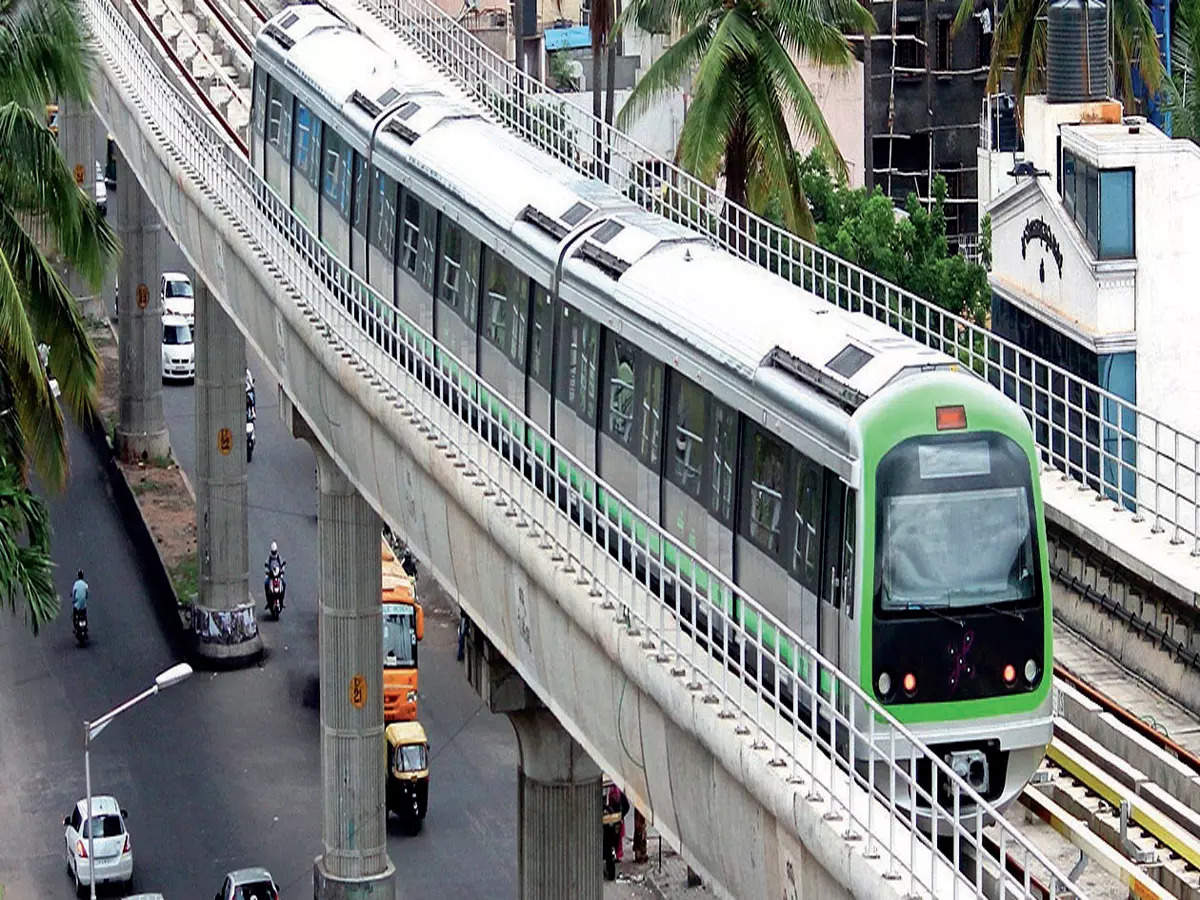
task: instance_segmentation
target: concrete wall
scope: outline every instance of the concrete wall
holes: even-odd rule
[[[769,753],[734,731],[736,720],[720,718],[718,706],[702,702],[593,597],[499,507],[380,391],[369,387],[352,354],[329,343],[300,308],[305,300],[286,286],[186,168],[171,157],[116,86],[106,64],[97,63],[95,104],[143,186],[193,264],[354,484],[391,525],[411,540],[432,569],[592,756],[651,807],[658,829],[682,842],[685,856],[727,895],[751,897],[901,897],[908,883],[882,880],[888,858],[866,859],[863,843],[843,840],[844,823],[824,819],[831,798],[808,802],[807,788],[787,782],[786,772],[769,765]],[[877,810],[873,819],[886,835],[887,815]],[[929,872],[929,860],[918,850],[917,867]]]
[[[863,99],[864,95],[863,63],[856,58],[846,70],[834,70],[793,54],[793,61],[815,98],[847,166],[849,182],[852,187],[861,187],[864,183]],[[793,142],[798,152],[806,155],[815,143],[800,130],[793,115],[788,112],[787,119]]]

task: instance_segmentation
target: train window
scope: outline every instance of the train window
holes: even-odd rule
[[[548,390],[551,385],[551,376],[553,329],[552,301],[549,292],[535,282],[533,290],[533,325],[531,333],[529,353],[530,359],[530,376]]]
[[[822,490],[823,476],[822,467],[797,452],[796,489],[796,526],[791,566],[793,574],[803,586],[815,592],[819,590],[820,540],[822,517]]]
[[[605,355],[605,392],[603,425],[604,431],[626,447],[630,445],[634,429],[634,398],[638,373],[639,353],[631,343],[608,331],[606,341],[607,347]]]
[[[559,315],[559,352],[558,397],[572,408],[587,422],[594,423],[596,415],[597,373],[599,357],[599,327],[586,316],[562,303]]]
[[[523,371],[525,364],[525,347],[527,332],[528,281],[515,267],[489,249],[485,248],[485,286],[483,320],[484,324],[484,337],[507,356],[513,364]]]
[[[462,227],[450,221],[448,217],[443,219],[441,242],[441,274],[439,286],[439,299],[447,306],[455,311],[472,330],[476,328],[480,242]]]
[[[680,488],[695,499],[702,497],[705,457],[704,443],[707,438],[707,429],[709,394],[688,379],[673,371],[671,375],[671,389],[670,404],[671,416],[670,433],[672,437],[671,462],[668,468],[669,477]]]
[[[396,211],[398,192],[397,183],[391,178],[373,167],[372,171],[373,185],[373,198],[370,211],[369,234],[372,244],[390,260],[394,252],[395,244]]]
[[[404,199],[404,217],[400,241],[399,253],[401,266],[411,274],[417,275],[420,250],[421,201],[413,193],[406,192]]]
[[[341,217],[348,221],[349,213],[350,155],[352,151],[342,138],[330,129],[324,129],[324,160],[322,184],[322,192],[324,197],[336,206]]]
[[[361,234],[365,235],[366,231],[365,213],[367,204],[365,183],[366,177],[366,161],[364,155],[354,151],[354,174],[351,204],[351,219],[353,228]],[[392,218],[394,228],[394,220],[395,208],[393,199]]]
[[[661,363],[643,355],[643,385],[640,393],[642,404],[640,453],[644,461],[656,471],[658,468],[662,429],[663,387],[664,369]]]
[[[747,463],[749,470],[746,487],[746,515],[745,532],[754,543],[775,557],[780,549],[780,538],[784,521],[787,457],[785,447],[779,440],[756,428],[750,426]]]
[[[321,168],[319,150],[321,143],[321,122],[303,103],[297,102],[296,111],[293,160],[295,169],[302,174],[314,189],[318,188]]]
[[[271,79],[269,86],[269,100],[267,120],[267,141],[279,151],[285,161],[291,160],[292,110],[293,99],[286,89],[275,79]]]
[[[712,439],[712,469],[708,474],[710,485],[710,512],[719,519],[728,524],[732,523],[733,497],[735,478],[734,468],[737,457],[737,415],[734,410],[712,397],[711,404],[713,422]]]

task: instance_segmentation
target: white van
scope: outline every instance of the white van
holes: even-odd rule
[[[162,320],[163,331],[162,342],[162,377],[164,381],[175,379],[192,380],[195,376],[195,351],[191,323],[180,315],[163,315]]]
[[[188,276],[179,272],[164,272],[160,279],[160,293],[163,305],[163,316],[174,315],[181,316],[191,323],[194,319],[194,295],[192,285]]]

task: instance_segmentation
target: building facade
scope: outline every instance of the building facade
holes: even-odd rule
[[[1200,384],[1193,369],[1195,336],[1200,333],[1200,304],[1195,303],[1195,285],[1200,283],[1200,257],[1193,250],[1200,231],[1200,147],[1187,140],[1173,140],[1140,117],[1124,117],[1117,103],[1048,103],[1044,97],[1026,98],[1024,167],[1010,154],[980,152],[980,181],[991,184],[996,195],[987,206],[993,222],[992,325],[994,332],[1102,390],[1191,435],[1200,435]],[[1065,424],[1063,452],[1111,495],[1119,490],[1127,504],[1133,489],[1133,469],[1154,465],[1152,459],[1135,457],[1135,437],[1145,445],[1170,440],[1172,454],[1191,453],[1193,448],[1172,446],[1177,438],[1163,430],[1160,438],[1151,420],[1137,422],[1099,391],[1072,399],[1075,410],[1039,409],[1037,427],[1049,427],[1074,413],[1077,422]],[[1083,458],[1068,438],[1082,429],[1103,434],[1103,458]]]

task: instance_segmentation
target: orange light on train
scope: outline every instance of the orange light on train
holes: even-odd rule
[[[965,407],[961,405],[941,406],[935,408],[935,418],[937,431],[950,430],[961,430],[967,427]]]

